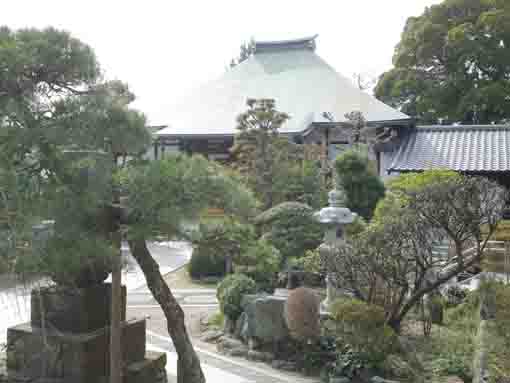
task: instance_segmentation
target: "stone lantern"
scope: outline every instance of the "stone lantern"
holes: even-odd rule
[[[326,231],[323,244],[319,247],[319,251],[324,258],[333,257],[336,249],[342,246],[346,246],[344,239],[344,226],[351,223],[356,219],[357,214],[352,212],[348,208],[344,206],[344,196],[343,192],[335,188],[328,195],[329,206],[322,209],[314,214],[314,219],[326,227]],[[329,305],[341,294],[333,283],[329,271],[326,277],[327,291],[327,297],[321,304],[321,311],[325,312],[329,312]]]

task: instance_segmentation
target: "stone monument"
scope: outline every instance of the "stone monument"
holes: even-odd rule
[[[31,315],[30,322],[11,327],[7,332],[7,368],[9,377],[14,381],[65,383],[108,383],[109,377],[110,350],[111,300],[111,285],[104,282],[112,268],[106,257],[98,257],[92,254],[83,254],[78,266],[65,273],[48,270],[48,275],[55,283],[50,287],[35,289],[31,292]],[[166,354],[146,351],[146,319],[126,320],[126,290],[123,286],[121,297],[121,346],[124,383],[166,383]],[[108,193],[109,156],[95,153],[99,166],[85,165],[78,176],[82,189],[89,188],[97,194]],[[37,251],[44,249],[44,242],[58,231],[66,224],[72,224],[56,214],[55,221],[46,221],[34,227],[34,237],[38,240],[35,256],[44,256]],[[99,234],[107,236],[109,232],[108,206],[97,209],[97,215],[92,217]],[[90,158],[90,152],[82,151],[70,152],[71,159]]]
[[[8,373],[13,379],[22,377],[26,381],[46,381],[68,383],[107,383],[109,372],[109,352],[110,298],[111,288],[109,284],[100,284],[71,290],[67,287],[57,285],[42,289],[34,289],[31,294],[31,321],[9,328],[7,334],[7,365]],[[165,368],[166,358],[165,353],[155,353],[146,351],[146,326],[145,319],[125,321],[126,307],[126,291],[124,287],[122,303],[122,345],[125,383],[163,383],[167,381]]]
[[[314,217],[317,221],[325,226],[326,230],[324,241],[319,248],[321,255],[326,258],[334,256],[335,249],[341,246],[345,246],[344,235],[344,226],[353,222],[356,218],[358,214],[351,212],[348,208],[344,206],[344,195],[342,191],[335,188],[328,195],[329,206],[322,209],[314,214]],[[327,297],[321,304],[321,312],[328,312],[330,303],[336,299],[341,294],[333,283],[329,272],[326,277],[327,293]]]

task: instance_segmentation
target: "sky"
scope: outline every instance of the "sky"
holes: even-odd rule
[[[238,54],[240,44],[253,37],[257,40],[281,40],[318,35],[316,52],[340,73],[351,78],[357,73],[375,77],[391,68],[393,52],[408,17],[420,15],[426,7],[440,2],[440,0],[293,0],[258,0],[254,1],[228,0],[165,0],[0,0],[0,24],[14,29],[26,27],[42,28],[48,26],[65,29],[94,49],[107,79],[120,79],[128,84],[137,97],[134,106],[146,114],[151,125],[166,125],[171,123],[170,109],[182,97],[201,85],[218,77],[225,71],[231,59]]]

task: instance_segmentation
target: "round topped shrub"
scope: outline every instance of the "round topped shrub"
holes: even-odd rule
[[[280,268],[281,260],[281,254],[277,249],[267,242],[263,240],[259,240],[247,248],[245,252],[234,258],[234,272],[244,274],[252,278],[261,287],[271,289],[276,282],[276,276]]]
[[[320,224],[314,220],[313,216],[314,210],[308,205],[296,202],[284,202],[262,213],[255,219],[255,223],[259,226],[263,234],[263,238],[279,250],[283,258],[294,257],[300,257],[304,255],[307,250],[312,250],[318,247],[322,241],[324,232]]]
[[[242,312],[241,301],[243,296],[247,294],[253,294],[257,291],[255,281],[251,278],[242,274],[233,274],[226,277],[218,286],[217,291],[217,295],[220,305],[221,311],[232,320],[236,320]]]

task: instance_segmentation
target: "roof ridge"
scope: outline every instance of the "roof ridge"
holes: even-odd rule
[[[296,39],[281,40],[271,41],[254,41],[254,53],[270,52],[286,50],[293,49],[297,49],[310,50],[315,51],[316,45],[315,41],[319,34],[315,34],[315,35],[307,37]]]

